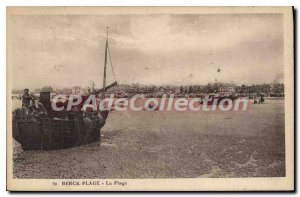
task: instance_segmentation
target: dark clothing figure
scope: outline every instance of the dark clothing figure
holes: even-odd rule
[[[22,97],[22,107],[24,107],[29,108],[30,106],[30,102],[32,99],[32,97],[28,94],[26,95],[25,93]]]
[[[24,93],[22,97],[22,107],[30,108],[31,106],[30,100],[31,102],[32,100],[32,106],[34,101],[34,96],[29,94],[29,90],[27,88],[26,90],[25,88]]]
[[[259,101],[259,105],[260,104],[264,103],[264,99],[262,94]]]

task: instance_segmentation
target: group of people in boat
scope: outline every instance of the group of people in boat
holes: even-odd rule
[[[39,111],[39,112],[47,114],[47,111],[43,104],[40,102],[38,100],[34,95],[33,93],[29,94],[29,89],[25,88],[24,90],[24,94],[18,99],[21,99],[22,101],[22,108],[29,109],[31,111]]]

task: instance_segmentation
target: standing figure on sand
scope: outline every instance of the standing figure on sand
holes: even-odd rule
[[[257,101],[255,96],[254,98],[254,104],[263,104],[265,100],[264,101],[264,97],[262,93],[260,94],[260,98],[258,102]]]

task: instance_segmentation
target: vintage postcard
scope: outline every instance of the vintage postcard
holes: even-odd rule
[[[7,190],[12,191],[259,191],[274,190],[289,191],[294,190],[294,64],[293,7],[7,7]]]

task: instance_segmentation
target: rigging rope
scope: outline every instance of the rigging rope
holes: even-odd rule
[[[112,70],[113,75],[114,77],[115,82],[116,80],[114,69],[112,64],[110,51],[109,46],[108,44],[107,46],[109,55],[110,63]]]

